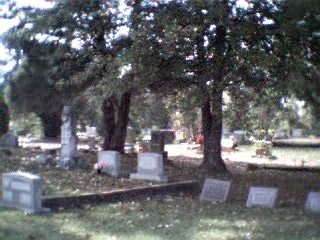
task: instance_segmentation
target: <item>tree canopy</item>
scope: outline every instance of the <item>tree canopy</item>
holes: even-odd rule
[[[60,3],[48,10],[23,9],[25,16],[24,21],[10,30],[4,39],[8,48],[16,49],[17,56],[21,58],[21,49],[29,68],[34,60],[44,60],[47,76],[47,82],[53,85],[63,97],[64,101],[78,97],[86,91],[103,97],[104,128],[110,133],[105,136],[105,148],[120,149],[123,145],[123,134],[129,121],[129,112],[132,97],[134,93],[150,92],[164,96],[185,94],[184,98],[201,108],[204,139],[204,163],[213,166],[218,171],[226,171],[221,155],[221,145],[223,109],[223,92],[228,91],[236,101],[246,101],[241,94],[246,93],[251,102],[264,101],[270,107],[262,113],[273,118],[276,106],[281,108],[281,100],[292,95],[308,102],[313,106],[318,105],[317,82],[319,74],[316,54],[318,49],[318,12],[311,8],[313,1],[295,12],[292,1],[271,1],[267,0],[247,2],[246,6],[239,5],[237,1],[218,0],[214,1],[183,1],[153,2],[137,0],[124,7],[106,2],[84,0],[67,3]],[[120,35],[125,28],[129,33]],[[121,13],[120,8],[125,9],[125,13]],[[124,122],[117,122],[123,118]]]

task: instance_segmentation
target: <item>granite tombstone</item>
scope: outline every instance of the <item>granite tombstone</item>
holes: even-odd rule
[[[138,160],[137,173],[131,173],[130,176],[131,179],[141,179],[152,180],[162,182],[167,182],[168,180],[168,176],[164,174],[163,160],[163,156],[161,154],[155,153],[139,153],[138,156]]]
[[[277,188],[267,187],[251,187],[249,191],[249,193],[246,204],[247,207],[256,206],[272,208],[275,204],[276,199],[278,190]]]
[[[202,201],[221,202],[225,202],[228,196],[229,191],[230,187],[230,181],[207,178],[205,181],[201,194],[200,199]]]

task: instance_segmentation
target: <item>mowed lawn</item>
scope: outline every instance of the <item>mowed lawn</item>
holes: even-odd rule
[[[74,209],[62,209],[56,212],[39,215],[26,215],[23,211],[0,208],[0,239],[101,239],[106,240],[135,239],[139,240],[162,239],[179,239],[183,240],[194,239],[288,239],[320,239],[320,213],[306,211],[298,207],[276,207],[272,209],[259,208],[255,207],[247,208],[244,204],[200,202],[198,196],[182,195],[174,196],[167,195],[163,196],[159,195],[137,201],[118,202],[113,204],[89,205]]]

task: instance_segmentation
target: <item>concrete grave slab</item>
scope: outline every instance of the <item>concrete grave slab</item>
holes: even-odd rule
[[[309,192],[307,198],[305,205],[305,210],[308,210],[316,212],[320,212],[320,192]]]
[[[229,191],[231,183],[230,181],[207,178],[205,181],[201,194],[200,199],[200,201],[223,202],[225,202],[228,196]]]
[[[246,204],[247,207],[255,206],[272,208],[273,207],[274,207],[277,195],[278,190],[277,188],[265,187],[251,187],[249,191],[249,193]]]

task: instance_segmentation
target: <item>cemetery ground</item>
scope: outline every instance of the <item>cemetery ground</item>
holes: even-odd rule
[[[199,191],[188,193],[178,192],[170,194],[143,196],[106,204],[85,204],[79,207],[65,209],[61,208],[48,213],[37,215],[27,215],[19,210],[10,210],[6,208],[0,207],[0,239],[185,239],[320,239],[319,212],[312,212],[304,210],[304,206],[308,192],[313,191],[320,191],[319,160],[319,149],[315,148],[301,149],[273,149],[274,159],[255,157],[249,147],[240,147],[239,152],[222,154],[231,173],[220,175],[214,174],[208,169],[199,169],[202,157],[198,150],[197,146],[187,145],[172,145],[166,146],[169,161],[165,165],[165,170],[170,182],[176,182],[188,180],[199,180]],[[20,169],[39,175],[43,178],[43,197],[67,195],[77,195],[87,193],[95,193],[157,185],[159,183],[143,180],[135,180],[127,178],[116,178],[103,174],[97,174],[93,172],[93,165],[97,160],[97,151],[81,149],[78,163],[79,167],[73,171],[62,170],[55,167],[54,152],[43,145],[33,145],[32,147],[7,150],[3,151],[3,171],[12,171]],[[226,179],[231,180],[231,187],[226,203],[213,203],[199,200],[202,184],[206,178]],[[275,208],[244,207],[250,186],[260,186],[275,187],[279,189]],[[137,155],[127,154],[121,157],[122,168],[130,173],[135,171],[137,163]],[[43,165],[34,160],[41,154],[51,154],[52,158]],[[278,166],[310,168],[310,171],[275,170]],[[264,169],[269,166],[274,168]]]

